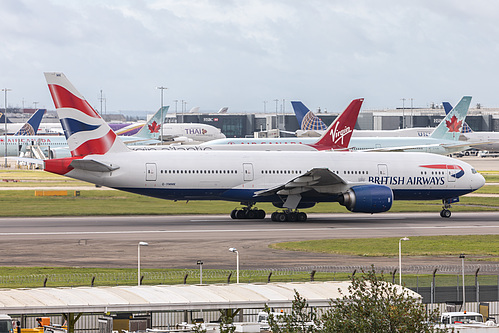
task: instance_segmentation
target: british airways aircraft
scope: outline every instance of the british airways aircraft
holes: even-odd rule
[[[68,144],[73,157],[45,160],[46,171],[129,192],[170,200],[223,200],[241,202],[245,208],[232,210],[231,218],[265,218],[265,212],[253,206],[258,202],[269,202],[285,210],[271,215],[273,221],[306,221],[307,215],[297,209],[311,207],[320,202],[338,202],[352,212],[376,213],[388,211],[391,207],[393,200],[442,200],[444,204],[441,217],[450,217],[450,203],[455,202],[459,196],[472,192],[484,185],[485,180],[471,165],[455,159],[434,154],[416,153],[383,153],[316,151],[132,151],[124,144],[62,73],[44,73],[60,119],[68,136]]]

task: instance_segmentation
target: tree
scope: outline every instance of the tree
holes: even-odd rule
[[[340,291],[342,295],[339,299],[331,300],[329,308],[319,315],[314,310],[309,308],[305,300],[296,292],[292,307],[292,313],[282,316],[270,316],[270,309],[265,310],[269,313],[269,323],[273,333],[282,332],[385,332],[444,332],[448,330],[435,328],[429,323],[429,319],[438,317],[437,310],[427,315],[424,307],[420,300],[411,296],[410,292],[406,289],[401,290],[399,286],[386,282],[382,273],[377,275],[373,267],[370,271],[364,272],[359,276],[354,276],[346,294]]]

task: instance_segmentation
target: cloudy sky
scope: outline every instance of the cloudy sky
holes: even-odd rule
[[[8,95],[8,105],[31,107],[37,101],[39,107],[54,108],[43,75],[43,71],[62,71],[95,108],[100,109],[99,97],[101,89],[106,99],[107,112],[130,110],[156,111],[160,104],[160,92],[156,87],[165,85],[164,102],[175,108],[174,100],[185,100],[187,109],[198,105],[205,113],[227,105],[230,112],[253,111],[261,113],[267,100],[267,111],[275,111],[275,99],[286,99],[286,111],[292,110],[288,100],[302,100],[311,108],[321,107],[333,112],[342,111],[352,98],[365,97],[364,109],[402,107],[402,98],[413,99],[414,106],[426,106],[446,100],[456,103],[462,95],[473,95],[472,105],[480,103],[485,107],[499,107],[499,2],[484,0],[467,1],[461,0],[376,0],[342,1],[328,0],[55,0],[0,0],[0,87],[13,89]],[[5,99],[2,93],[0,103],[3,109]]]

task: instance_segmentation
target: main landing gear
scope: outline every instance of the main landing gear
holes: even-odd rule
[[[308,219],[306,213],[302,212],[298,212],[297,210],[286,210],[282,212],[273,212],[271,216],[271,220],[277,222],[304,222]]]
[[[451,205],[447,199],[443,199],[442,202],[443,203],[442,210],[440,213],[440,216],[443,218],[449,218],[451,215],[451,211],[447,208],[451,208]]]
[[[239,209],[234,209],[231,213],[230,215],[232,219],[264,219],[266,215],[265,211],[260,209],[255,208],[253,207],[254,203],[240,203],[246,206]]]

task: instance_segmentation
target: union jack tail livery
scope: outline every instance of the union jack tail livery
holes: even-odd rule
[[[128,149],[108,125],[90,105],[69,81],[63,73],[44,73],[53,100],[68,143],[69,148],[73,157],[81,157],[94,154],[101,155],[111,152],[121,152],[128,151]]]
[[[364,99],[362,98],[353,100],[347,108],[337,117],[318,141],[310,146],[318,150],[344,150],[348,149],[351,137]]]
[[[471,100],[472,96],[464,96],[456,106],[448,113],[444,119],[439,125],[432,133],[429,137],[437,139],[454,140],[456,141],[459,140],[461,133],[469,107]]]

